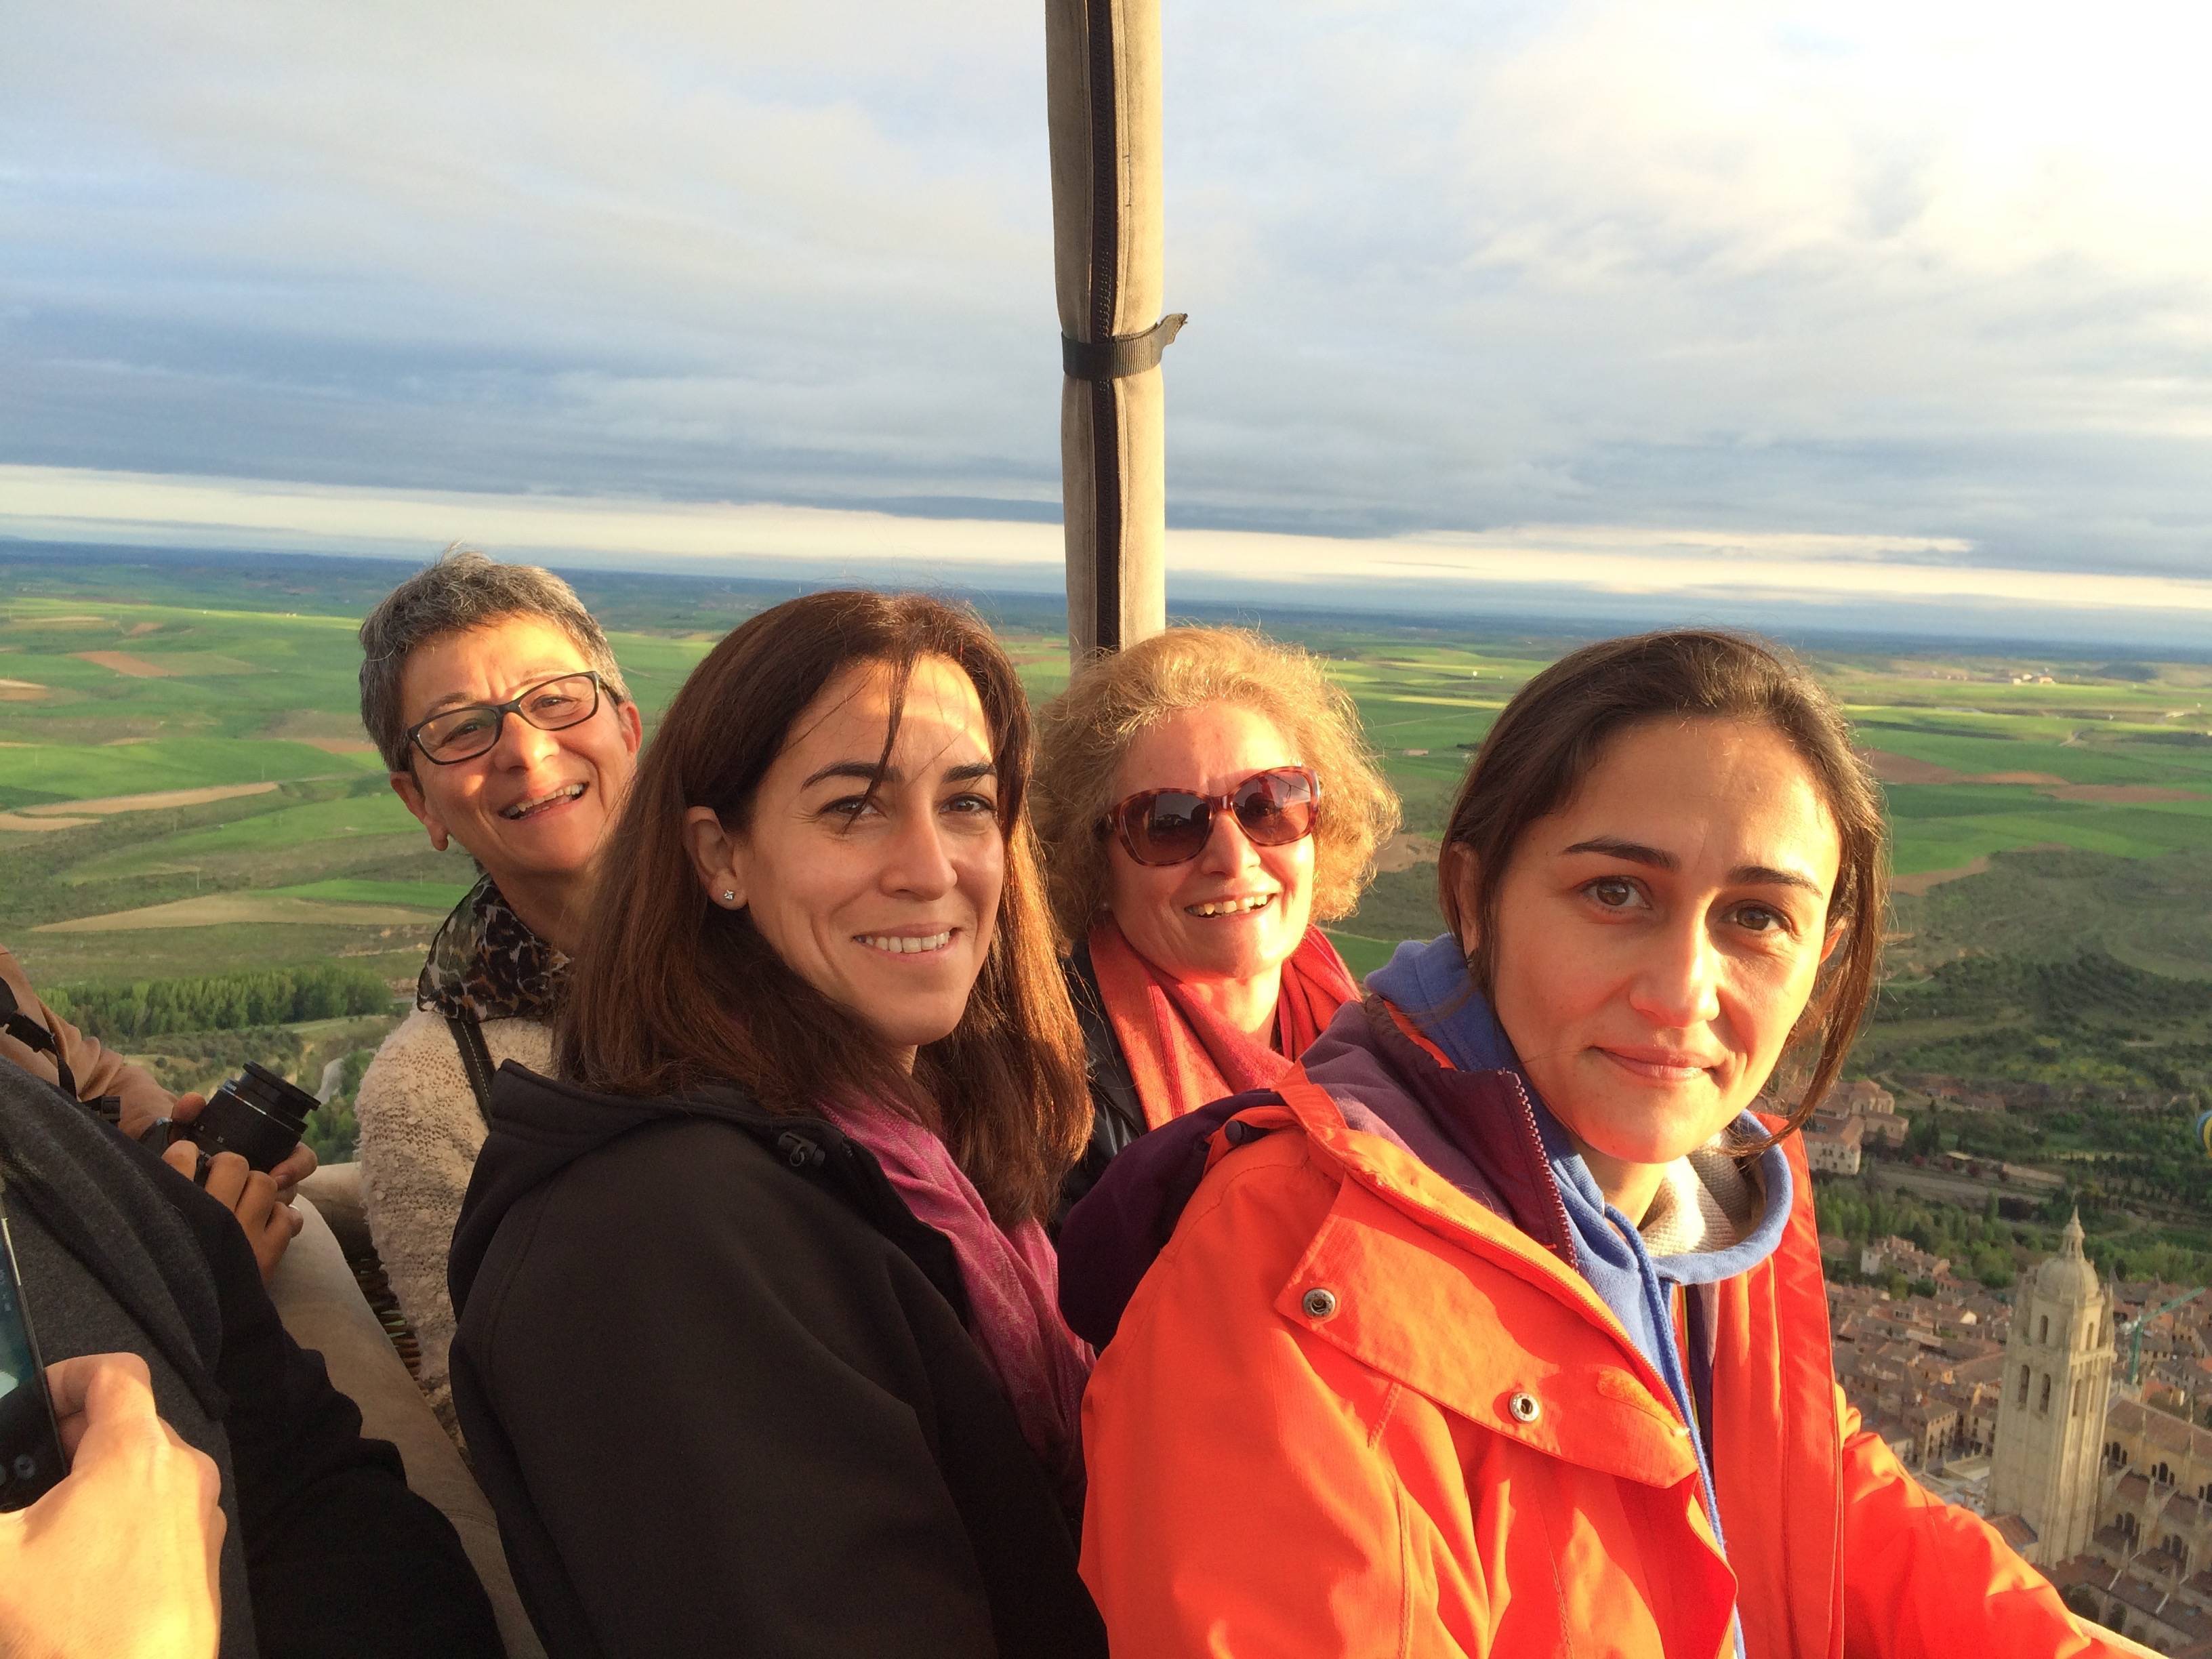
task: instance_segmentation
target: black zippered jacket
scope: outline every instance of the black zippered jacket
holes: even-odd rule
[[[1147,1131],[1146,1118],[1126,1059],[1107,1013],[1087,942],[1080,941],[1060,965],[1085,1046],[1087,1079],[1093,1109],[1093,1130],[1083,1156],[1064,1177],[1054,1225],[1054,1235],[1068,1212],[1097,1184],[1113,1159]]]
[[[453,1238],[449,1279],[459,1323],[452,1369],[456,1405],[524,1599],[553,1659],[726,1654],[920,1659],[1082,1659],[1107,1652],[1103,1626],[1077,1574],[1074,1534],[995,1376],[965,1328],[966,1294],[949,1240],[914,1218],[870,1154],[825,1122],[768,1115],[733,1089],[674,1100],[609,1097],[540,1077],[507,1062],[494,1083],[491,1124]]]

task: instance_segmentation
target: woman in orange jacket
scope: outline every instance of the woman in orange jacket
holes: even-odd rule
[[[1222,1102],[1139,1141],[1069,1218],[1061,1241],[1063,1306],[1103,1353],[1084,1404],[1089,1488],[1082,1561],[1117,1652],[1139,1656],[1601,1655],[1697,1659],[1821,1659],[1821,1656],[2076,1656],[2136,1650],[2083,1621],[1980,1519],[1932,1499],[1858,1422],[1835,1386],[1809,1180],[1795,1131],[1837,1075],[1875,987],[1886,892],[1886,836],[1878,797],[1834,706],[1802,669],[1735,635],[1678,631],[1586,647],[1534,678],[1504,710],[1463,783],[1447,830],[1439,883],[1449,935],[1401,949],[1278,1087]],[[1759,1110],[1778,1061],[1796,1047],[1812,1051],[1793,1107]]]

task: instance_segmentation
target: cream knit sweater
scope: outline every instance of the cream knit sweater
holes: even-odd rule
[[[417,1008],[387,1037],[363,1076],[356,1102],[364,1202],[372,1238],[397,1299],[420,1339],[422,1387],[441,1421],[459,1438],[451,1401],[447,1358],[456,1324],[446,1282],[449,1244],[485,1130],[453,1032],[441,1015]],[[550,1025],[521,1018],[486,1021],[482,1028],[495,1066],[507,1059],[548,1075],[552,1071],[553,1035]]]
[[[1756,1165],[1745,1166],[1734,1153],[1730,1131],[1724,1130],[1705,1145],[1668,1165],[1638,1230],[1649,1254],[1657,1257],[1731,1249],[1757,1227],[1765,1210],[1765,1194],[1756,1177]]]

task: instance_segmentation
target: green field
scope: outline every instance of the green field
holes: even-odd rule
[[[399,881],[344,878],[330,878],[271,890],[281,895],[351,904],[404,906],[441,912],[450,909],[467,890],[468,882]]]
[[[358,720],[358,617],[391,583],[388,568],[321,561],[308,573],[262,574],[249,562],[179,571],[91,561],[12,560],[0,553],[0,848],[11,876],[0,888],[0,933],[44,983],[191,975],[345,957],[374,964],[397,986],[411,982],[431,929],[477,874],[463,853],[438,854],[391,790]],[[648,726],[720,633],[778,595],[697,583],[678,598],[620,581],[582,592],[604,621]],[[1007,640],[1032,695],[1044,697],[1066,682],[1066,660],[1056,636],[1012,632]],[[129,926],[135,915],[191,901],[197,925]]]
[[[72,742],[40,741],[16,721],[17,706],[1,705],[0,729],[26,732],[0,751],[0,808],[14,809],[100,798],[239,785],[349,777],[381,770],[374,756],[335,755],[288,739],[233,738],[188,733],[108,739],[92,748]]]
[[[0,847],[21,873],[0,903],[0,927],[33,964],[82,972],[218,957],[209,968],[304,959],[327,952],[333,933],[313,919],[315,903],[441,913],[474,874],[465,858],[435,853],[389,789],[357,724],[357,617],[389,580],[389,569],[343,561],[179,567],[88,562],[80,568],[1,557],[0,662]],[[1895,840],[1900,961],[1978,948],[2027,949],[2039,914],[2053,938],[2090,942],[2161,973],[2212,974],[2212,952],[2191,918],[2210,912],[2197,872],[2212,848],[2212,668],[2200,664],[2091,664],[1814,653],[1811,660],[1845,703],[1887,785]],[[1405,805],[1407,832],[1433,836],[1468,758],[1505,701],[1567,641],[1322,625],[1305,617],[1277,624],[1323,655],[1353,698]],[[762,585],[600,577],[586,582],[649,722],[721,629],[780,595]],[[1399,939],[1436,928],[1432,861],[1386,873],[1336,935],[1355,967],[1371,968]],[[311,902],[192,927],[43,933],[51,924],[112,915],[216,893]],[[1001,618],[1005,636],[1034,697],[1065,684],[1065,652],[1038,615]],[[362,929],[356,948],[374,952],[420,925],[406,919]],[[118,800],[73,827],[29,829],[79,803]],[[216,800],[133,803],[129,798],[218,789],[242,792]],[[2128,871],[2172,869],[2178,880],[2153,880],[2138,903]],[[2010,895],[2034,888],[2037,914],[2021,915]],[[2076,861],[2041,874],[2058,853]]]
[[[1886,790],[1899,883],[1888,926],[1887,986],[1850,1069],[1887,1080],[1937,1146],[2059,1170],[2069,1185],[2051,1214],[2014,1219],[2014,1255],[2045,1248],[2064,1205],[2079,1202],[2101,1261],[2212,1278],[2212,1173],[2189,1131],[2212,1089],[2212,662],[2143,663],[1819,649],[1808,660],[1844,704]],[[464,854],[436,852],[392,793],[358,725],[356,622],[399,573],[367,562],[42,557],[0,550],[0,935],[45,987],[112,987],[326,963],[367,969],[398,994],[411,988],[432,930],[477,874]],[[1406,842],[1334,937],[1357,972],[1376,967],[1399,940],[1437,932],[1435,840],[1471,753],[1513,692],[1575,641],[1403,627],[1351,627],[1285,614],[1272,627],[1328,659],[1405,805]],[[578,587],[609,629],[649,727],[692,666],[728,628],[796,589],[790,585],[585,574]],[[174,1087],[198,1086],[258,1057],[313,1082],[333,1062],[345,1069],[317,1143],[337,1157],[350,1145],[349,1091],[392,1015],[147,1038],[143,1054]],[[1067,676],[1056,606],[1006,599],[989,611],[1034,699],[1051,696]],[[1838,1212],[1894,1227],[1907,1204],[1851,1183],[1823,1188]],[[2004,1096],[2005,1112],[1944,1110],[1929,1088],[1956,1086]],[[1977,1272],[2003,1265],[1981,1239]]]
[[[465,855],[437,853],[391,792],[358,725],[356,621],[398,573],[364,561],[81,559],[0,552],[0,849],[11,877],[0,889],[0,934],[50,983],[196,974],[346,957],[374,965],[397,986],[410,981],[431,927],[475,876]],[[1900,988],[1960,957],[1990,954],[2057,960],[2091,948],[2149,973],[2205,982],[2212,969],[2212,665],[1814,651],[1808,659],[1844,703],[1887,789],[1899,876],[1890,957]],[[1323,655],[1351,695],[1404,803],[1408,835],[1433,838],[1472,751],[1511,694],[1572,641],[1380,625],[1352,628],[1286,614],[1274,627]],[[793,588],[766,583],[586,575],[579,586],[610,631],[649,724],[715,638]],[[1371,969],[1399,939],[1435,931],[1433,846],[1409,847],[1334,933],[1355,969]],[[1006,600],[993,615],[1035,698],[1057,690],[1067,672],[1054,606]]]
[[[242,803],[260,810],[233,812],[228,822],[164,836],[132,848],[91,858],[74,866],[64,879],[77,882],[184,870],[217,872],[266,871],[270,860],[305,849],[320,867],[324,862],[350,862],[356,853],[395,850],[395,841],[410,847],[422,842],[422,830],[380,775],[366,790],[334,799],[289,804],[295,797],[281,793]]]

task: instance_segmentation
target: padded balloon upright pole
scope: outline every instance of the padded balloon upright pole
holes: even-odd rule
[[[1164,627],[1164,443],[1161,354],[1185,319],[1164,316],[1158,0],[1047,0],[1047,57],[1057,297],[1062,341],[1061,437],[1069,632],[1074,661],[1124,647]]]

